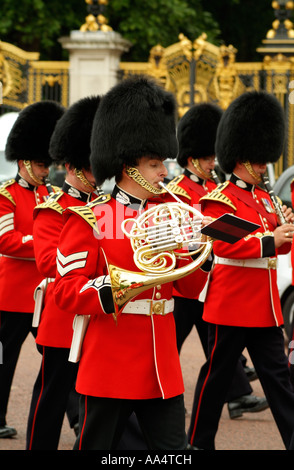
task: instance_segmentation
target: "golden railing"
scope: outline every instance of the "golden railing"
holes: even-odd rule
[[[276,176],[280,175],[286,168],[294,164],[294,60],[278,54],[275,58],[265,57],[263,61],[251,63],[236,63],[236,49],[231,45],[218,47],[208,42],[204,33],[193,42],[180,34],[179,42],[165,48],[158,44],[151,49],[148,61],[139,63],[120,62],[120,71],[122,79],[134,74],[147,74],[154,77],[162,83],[164,87],[175,94],[178,103],[179,117],[183,115],[191,105],[198,102],[207,101],[215,103],[225,109],[233,99],[246,91],[255,90],[266,90],[276,96],[284,107],[287,126],[287,137],[284,154],[275,168]],[[45,99],[54,99],[66,107],[69,105],[69,62],[50,62],[40,61],[37,53],[26,52],[8,43],[0,42],[0,81],[3,85],[2,93],[3,97],[3,102],[0,108],[0,113],[19,110],[31,103]]]

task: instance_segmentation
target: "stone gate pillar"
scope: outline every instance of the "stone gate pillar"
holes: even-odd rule
[[[91,95],[104,94],[114,85],[117,83],[121,55],[130,48],[130,43],[122,38],[120,34],[113,31],[72,31],[69,38],[61,38],[60,41],[65,49],[69,50],[69,60],[70,64],[69,71],[69,105],[83,97]]]
[[[107,0],[85,0],[89,14],[85,19],[85,23],[81,26],[79,30],[71,32],[69,37],[64,37],[59,40],[64,48],[69,51],[69,105],[83,97],[91,95],[104,94],[113,86],[117,83],[120,66],[120,62],[122,54],[128,51],[132,44],[123,38],[119,33],[113,31],[111,27],[107,24],[107,18],[103,15],[104,9],[108,2]]]

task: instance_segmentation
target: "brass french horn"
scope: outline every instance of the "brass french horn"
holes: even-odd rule
[[[157,285],[175,281],[186,276],[202,266],[211,253],[213,241],[201,233],[202,214],[198,210],[176,198],[179,202],[170,202],[157,204],[144,212],[135,219],[125,219],[122,224],[122,230],[130,240],[134,254],[134,262],[141,272],[127,271],[111,264],[108,265],[115,311],[113,315],[115,322],[126,304],[137,295]],[[181,268],[176,268],[177,260],[192,256],[194,258],[191,262]],[[128,231],[128,225],[132,225]]]

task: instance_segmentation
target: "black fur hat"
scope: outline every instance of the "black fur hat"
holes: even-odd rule
[[[180,166],[184,168],[187,164],[188,157],[192,157],[196,159],[214,155],[215,153],[215,143],[217,128],[223,112],[221,108],[215,105],[208,103],[201,103],[190,108],[179,121],[177,133],[179,144],[179,153],[177,159]]]
[[[91,154],[90,158],[92,171],[99,186],[106,180],[121,174],[124,165],[135,165],[138,158],[149,155],[156,155],[160,157],[173,159],[177,157],[178,147],[176,135],[176,103],[173,95],[165,90],[150,78],[133,76],[124,80],[110,90],[102,99],[94,120],[91,141]]]
[[[243,163],[247,161],[251,163],[275,163],[279,158],[283,150],[285,135],[285,120],[283,110],[278,100],[271,94],[257,91],[244,93],[232,102],[224,113],[218,127],[216,142],[216,156],[223,171],[227,173],[232,173],[237,162]]]
[[[5,151],[5,156],[8,161],[27,160],[32,161],[36,161],[44,163],[48,166],[52,163],[49,153],[49,143],[56,124],[64,112],[64,107],[54,101],[42,101],[29,105],[21,111],[8,136]]]
[[[84,169],[89,171],[90,165],[90,141],[93,122],[94,117],[100,102],[100,96],[89,96],[81,99],[71,105],[59,121],[56,126],[50,142],[49,153],[54,163],[68,163],[73,167],[79,170]]]

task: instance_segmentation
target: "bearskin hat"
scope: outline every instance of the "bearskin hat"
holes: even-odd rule
[[[90,165],[90,141],[93,122],[94,117],[100,102],[100,96],[91,96],[83,98],[72,104],[58,122],[51,138],[50,143],[49,152],[53,162],[63,164],[68,163],[73,167],[79,170],[84,169],[89,171]]]
[[[231,174],[237,162],[246,162],[263,164],[276,162],[279,158],[283,150],[285,135],[285,120],[283,110],[277,99],[271,94],[264,92],[246,92],[234,100],[223,114],[217,131],[216,146],[216,156],[223,171]]]
[[[187,164],[188,157],[192,157],[196,159],[210,156],[215,154],[215,144],[217,128],[223,112],[221,108],[215,105],[208,103],[203,103],[192,106],[180,120],[178,125],[177,134],[179,145],[179,153],[177,159],[180,166],[184,168]]]
[[[8,161],[26,160],[42,162],[48,166],[52,163],[49,153],[49,142],[57,122],[61,117],[66,109],[57,102],[48,100],[42,101],[29,105],[20,112],[8,136],[5,151],[5,156]]]
[[[106,180],[121,174],[124,165],[135,165],[139,157],[153,155],[165,158],[175,159],[178,151],[178,145],[176,135],[176,103],[173,95],[165,90],[152,79],[142,76],[134,76],[124,80],[107,92],[102,99],[94,120],[91,141],[91,154],[90,159],[92,171],[99,186]]]

